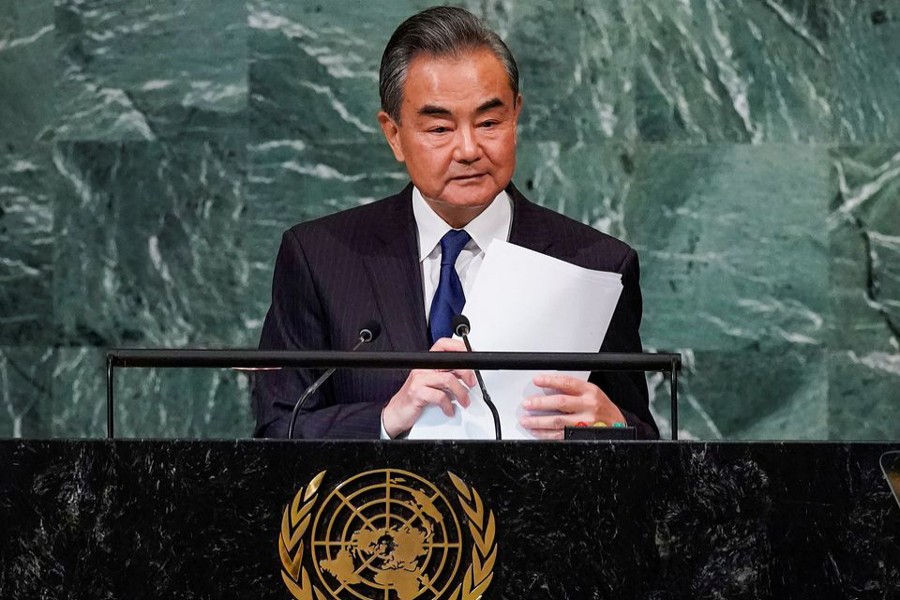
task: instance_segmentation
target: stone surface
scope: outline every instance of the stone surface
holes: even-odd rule
[[[831,301],[834,311],[834,347],[844,349],[900,352],[900,146],[866,148],[848,147],[835,149],[832,154],[838,189],[831,202],[828,223],[831,260]]]
[[[827,22],[829,3],[782,0],[689,0],[682,2],[655,0],[636,4],[637,33],[636,66],[636,120],[641,139],[650,141],[737,142],[827,142],[833,139],[833,110],[829,93],[833,83]]]
[[[57,86],[59,120],[53,135],[59,140],[149,140],[162,138],[187,137],[204,139],[225,137],[246,129],[247,83],[247,29],[244,3],[240,0],[177,0],[158,5],[137,0],[100,0],[89,2],[62,0],[55,4],[60,73]]]
[[[493,576],[484,599],[641,598],[691,598],[772,599],[813,596],[817,598],[892,598],[900,592],[900,512],[882,473],[879,458],[899,444],[590,443],[463,443],[103,442],[0,442],[0,463],[6,466],[0,481],[0,595],[9,599],[86,597],[286,598],[278,546],[283,510],[322,471],[321,484],[294,505],[298,511],[309,500],[309,525],[298,533],[289,550],[293,558],[302,539],[300,563],[318,589],[336,582],[312,564],[311,555],[324,556],[323,540],[348,543],[354,533],[410,513],[399,501],[423,479],[433,486],[424,498],[432,501],[441,520],[433,528],[434,540],[459,523],[462,552],[455,585],[472,563],[473,530],[497,547],[497,561],[483,563]],[[480,507],[465,515],[461,493],[452,485],[448,469],[461,479],[468,494],[477,493]],[[386,490],[387,473],[361,490],[354,476],[382,468],[399,470]],[[384,594],[354,583],[340,598],[381,598]],[[410,527],[419,526],[427,517],[411,515]],[[385,519],[385,497],[389,497],[392,517]],[[332,517],[340,527],[324,528]]]
[[[41,421],[40,410],[49,404],[52,396],[53,370],[55,359],[54,351],[48,347],[2,346],[0,350],[0,438],[13,437],[48,437],[46,429]]]
[[[704,146],[658,145],[643,147],[638,156],[636,180],[626,203],[625,228],[642,259],[645,312],[649,315],[644,330],[645,343],[658,348],[677,344],[697,350],[735,351],[788,345],[817,346],[827,342],[828,304],[828,270],[826,208],[830,191],[828,159],[824,150],[776,145],[716,145]]]
[[[384,27],[385,22],[399,23],[408,15],[427,6],[421,2],[364,3],[344,1],[331,3],[295,2],[284,0],[252,0],[248,3],[249,21],[249,66],[251,129],[254,140],[302,139],[306,141],[353,142],[379,142],[380,130],[375,117],[380,105],[377,82],[381,53],[392,30]]]
[[[683,353],[687,358],[680,398],[680,437],[707,439],[801,439],[821,440],[828,437],[828,363],[823,349],[784,346],[769,352],[747,350],[734,352],[692,351]]]
[[[251,127],[258,139],[294,138],[335,141],[380,142],[380,132],[375,116],[380,107],[377,84],[381,53],[393,28],[407,16],[431,4],[419,0],[365,5],[347,1],[324,4],[255,0],[249,4],[250,42]],[[633,136],[631,31],[627,19],[627,3],[602,4],[577,2],[568,7],[542,0],[533,2],[466,2],[460,3],[485,19],[501,33],[518,60],[525,105],[520,131],[522,139],[578,141],[589,142],[601,138]],[[556,41],[552,52],[546,52],[543,43],[550,38]]]
[[[900,435],[900,356],[897,352],[861,351],[832,352],[829,358],[829,437],[834,439],[857,440],[896,440]]]
[[[32,142],[11,143],[0,147],[0,283],[0,345],[26,345],[49,344],[54,342],[52,289],[54,238],[54,207],[56,175],[48,148]]]
[[[896,99],[900,93],[900,4],[895,0],[856,0],[835,3],[832,47],[834,60],[835,82],[833,90],[835,115],[837,126],[837,141],[844,143],[869,143],[876,142],[895,143],[900,137],[900,111]]]
[[[4,2],[0,7],[0,81],[4,82],[0,90],[0,142],[24,142],[34,140],[46,128],[54,113],[52,94],[54,80],[52,76],[54,50],[53,39],[54,25],[52,0],[34,0],[27,2]]]
[[[115,397],[114,427],[116,438],[235,438],[248,437],[252,431],[253,421],[248,401],[249,393],[247,376],[239,372],[227,369],[174,369],[120,368],[115,371],[114,387]],[[59,349],[53,356],[52,396],[39,402],[30,437],[101,438],[107,436],[106,352],[102,349],[88,346]]]
[[[249,394],[248,380],[244,374],[227,369],[130,369],[119,371],[116,383],[116,436],[126,438],[209,438],[214,439],[247,438],[252,435],[253,421],[248,400]]]
[[[111,347],[236,347],[253,345],[260,308],[247,299],[255,297],[248,287],[251,271],[246,252],[243,145],[191,141],[163,144],[142,142],[108,143],[58,143],[54,159],[65,182],[58,208],[54,292],[56,325],[66,343],[76,347],[65,351],[58,367],[61,389],[54,389],[53,406],[45,425],[48,434],[71,436],[106,435],[105,349]],[[181,370],[157,372],[130,369],[119,377],[117,413],[118,435],[161,437],[240,437],[250,430],[247,382],[226,371]]]
[[[895,439],[900,433],[900,321],[900,183],[900,147],[848,147],[835,149],[832,153],[838,189],[832,201],[828,220],[831,261],[831,301],[834,315],[833,335],[829,374],[829,390],[830,436],[841,439]]]
[[[577,143],[572,145],[551,141],[543,142],[523,143],[518,153],[518,163],[514,180],[519,190],[531,200],[621,239],[631,239],[626,225],[626,198],[634,181],[634,149],[632,145],[622,142]]]
[[[52,395],[39,406],[40,437],[87,438],[102,438],[107,436],[106,368],[105,349],[92,346],[58,348],[54,357]],[[155,404],[156,399],[148,397],[144,401],[149,405]],[[121,417],[121,410],[117,410],[117,417]]]
[[[896,361],[900,351],[898,134],[900,130],[900,4],[895,0],[651,0],[644,2],[466,0],[464,4],[501,32],[518,59],[524,96],[516,185],[533,200],[626,240],[640,251],[645,305],[643,335],[647,348],[683,351],[681,434],[695,438],[799,438],[882,439],[897,435]],[[421,0],[394,2],[251,0],[144,2],[133,0],[31,0],[0,5],[0,343],[4,357],[35,372],[5,391],[0,436],[96,436],[105,433],[104,349],[109,346],[254,346],[269,302],[272,265],[282,231],[291,225],[394,193],[406,183],[403,171],[383,142],[377,122],[377,67],[390,32],[403,18],[431,3]],[[121,434],[244,437],[251,422],[243,380],[226,373],[125,372],[117,381],[122,400]],[[669,395],[659,376],[651,376],[654,410],[667,432]]]
[[[486,19],[504,38],[517,60],[520,72],[520,88],[524,97],[523,111],[520,124],[520,138],[524,141],[560,141],[566,144],[591,143],[608,138],[633,139],[636,134],[634,123],[633,27],[630,19],[631,3],[618,0],[607,2],[555,2],[551,0],[538,0],[527,2],[469,2],[462,4]]]
[[[243,146],[205,142],[185,142],[171,145],[139,142],[115,143],[58,143],[54,159],[67,184],[60,195],[56,217],[55,316],[68,344],[112,345],[183,346],[210,344],[241,345],[251,343],[243,321],[247,317],[242,310],[248,268],[243,255]]]

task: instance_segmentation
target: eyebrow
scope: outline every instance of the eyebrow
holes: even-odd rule
[[[417,111],[419,115],[426,116],[447,116],[451,114],[451,111],[445,108],[439,106],[433,105],[425,105]]]
[[[476,110],[477,113],[482,113],[490,110],[496,108],[504,106],[504,102],[498,98],[494,98],[481,104]]]
[[[422,107],[417,112],[418,114],[424,116],[447,116],[451,115],[451,111],[448,109],[440,106],[428,104]],[[498,98],[493,98],[478,106],[476,109],[477,114],[483,113],[496,108],[504,106],[504,102]]]

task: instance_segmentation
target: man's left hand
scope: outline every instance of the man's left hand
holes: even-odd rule
[[[535,377],[533,383],[538,387],[555,389],[557,394],[528,397],[523,402],[523,409],[530,411],[558,411],[563,414],[540,416],[522,416],[519,422],[537,437],[543,439],[563,439],[565,426],[575,426],[579,423],[593,424],[597,422],[603,422],[611,425],[616,422],[625,422],[624,415],[601,389],[592,383],[571,376],[546,374]]]

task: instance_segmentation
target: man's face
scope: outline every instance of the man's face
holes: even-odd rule
[[[418,56],[411,62],[404,87],[399,124],[384,112],[379,113],[380,124],[397,160],[405,163],[410,177],[434,211],[453,227],[461,228],[483,211],[512,178],[516,157],[516,125],[521,106],[521,96],[515,97],[501,63],[490,50],[476,50],[458,57]]]

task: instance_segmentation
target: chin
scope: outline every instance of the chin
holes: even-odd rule
[[[462,208],[476,208],[484,206],[491,203],[502,190],[502,188],[498,188],[491,186],[488,188],[481,187],[474,189],[463,189],[455,192],[448,197],[447,203],[454,206]]]
[[[483,208],[490,204],[496,196],[495,194],[475,199],[469,198],[457,200],[452,200],[446,203],[455,208],[465,210],[475,210]]]

